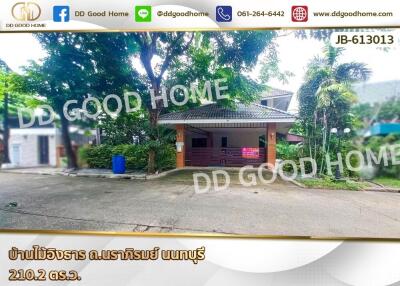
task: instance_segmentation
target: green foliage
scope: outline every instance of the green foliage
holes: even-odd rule
[[[341,133],[346,128],[354,129],[356,118],[350,111],[351,107],[355,103],[357,99],[356,95],[352,89],[352,84],[361,81],[367,80],[372,72],[364,64],[355,62],[345,63],[340,63],[340,57],[343,51],[343,48],[335,48],[327,44],[325,47],[323,57],[316,57],[309,63],[304,83],[300,88],[298,93],[299,105],[299,116],[300,134],[304,135],[306,139],[304,143],[307,156],[316,160],[320,174],[325,173],[325,156],[328,154],[335,159],[334,153],[344,150],[350,136],[346,136]],[[336,134],[330,133],[331,128],[337,128],[340,132]]]
[[[174,146],[170,144],[168,144],[160,147],[156,152],[156,168],[161,171],[170,169],[174,169],[176,166],[176,150]]]
[[[6,92],[8,96],[8,112],[9,116],[16,116],[18,108],[24,107],[28,104],[31,99],[31,95],[27,93],[24,93],[23,87],[23,78],[20,74],[15,73],[8,69],[3,71],[0,67],[0,119],[4,120],[3,116],[5,101],[4,103]],[[1,65],[1,59],[0,62]]]
[[[166,33],[165,38],[179,39],[181,46],[189,44],[188,49],[174,54],[169,66],[168,67],[168,73],[163,80],[163,86],[172,86],[178,84],[188,86],[192,83],[198,84],[200,91],[203,86],[205,81],[212,81],[223,78],[227,79],[226,85],[229,85],[229,98],[225,100],[220,100],[220,104],[226,105],[230,106],[234,100],[239,100],[243,102],[251,102],[255,100],[257,96],[265,87],[266,80],[261,84],[245,74],[252,70],[258,63],[262,63],[265,68],[263,79],[269,78],[275,76],[284,77],[283,73],[279,73],[277,66],[278,59],[276,47],[272,42],[278,34],[274,31],[232,31],[230,32],[195,32],[193,41],[190,41],[191,32],[183,33],[186,35],[180,36],[181,33]],[[168,110],[180,110],[190,108],[200,104],[200,96],[195,94],[195,103],[190,102],[181,107],[170,105]],[[162,57],[165,56],[165,52],[166,48],[162,48],[157,54]],[[212,92],[215,97],[214,83],[212,84]],[[145,98],[146,105],[150,104],[148,98]],[[175,44],[172,40],[168,45]],[[161,35],[159,40],[165,36]],[[155,34],[153,39],[157,39]],[[186,60],[179,60],[182,58]]]
[[[400,97],[394,97],[386,100],[382,102],[372,104],[370,103],[364,103],[356,105],[352,109],[352,113],[356,115],[357,119],[361,122],[365,123],[360,125],[367,128],[371,122],[384,121],[390,121],[394,119],[400,119]]]
[[[121,155],[125,156],[126,160],[126,167],[127,169],[136,170],[140,169],[141,170],[145,168],[147,164],[147,157],[148,149],[146,145],[132,145],[127,144],[123,145],[118,145],[112,148],[112,155]]]
[[[132,54],[136,49],[134,43],[126,41],[125,34],[121,33],[63,33],[53,32],[51,33],[38,33],[34,35],[47,53],[46,57],[25,67],[25,79],[24,88],[41,96],[43,103],[51,105],[58,114],[63,118],[63,107],[67,100],[77,100],[76,104],[68,105],[68,112],[74,111],[87,97],[95,97],[101,101],[104,97],[110,94],[115,94],[122,97],[125,91],[142,91],[143,87],[137,73],[132,66],[131,61]],[[85,126],[93,126],[97,123],[87,118],[75,120],[74,124]],[[116,102],[112,100],[108,103],[111,110],[115,110]],[[87,109],[94,114],[94,107],[90,104]]]
[[[86,162],[90,168],[110,169],[111,168],[112,146],[106,145],[97,145],[99,146],[89,147],[85,147],[81,148],[79,153],[80,157],[81,162]]]
[[[108,116],[101,120],[101,122],[97,127],[101,128],[106,136],[102,141],[106,144],[112,145],[131,144],[133,143],[133,138],[134,136],[138,138],[140,142],[144,142],[145,138],[146,122],[146,118],[140,113],[123,113],[116,117],[117,118],[112,118]]]
[[[123,155],[126,159],[126,168],[129,170],[145,170],[147,166],[148,153],[150,146],[146,144],[133,145],[129,144],[123,144],[114,146],[104,144],[96,146],[87,146],[80,149],[80,161],[86,163],[90,168],[111,169],[112,165],[112,155]],[[169,144],[162,145],[158,145],[156,151],[156,169],[160,171],[175,168],[176,161],[176,155],[174,146]]]
[[[299,167],[300,152],[300,148],[302,148],[298,145],[290,144],[286,141],[285,140],[281,140],[276,144],[277,156],[277,157],[283,160],[290,160],[295,162]],[[292,166],[289,164],[285,164],[284,167],[284,171],[290,172],[293,171]]]
[[[300,146],[298,145],[290,144],[286,141],[284,140],[280,140],[276,145],[277,152],[277,156],[283,160],[297,160],[299,157],[299,152]]]
[[[377,159],[379,157],[380,149],[383,147],[388,147],[392,145],[400,145],[400,134],[390,134],[386,136],[373,136],[369,138],[360,148],[361,152],[365,153],[367,149],[371,150],[374,154]],[[377,167],[377,176],[385,176],[400,179],[400,165],[393,165],[389,162],[388,166],[384,166],[383,160],[379,165],[373,167]],[[391,156],[391,152],[387,149],[388,156]],[[400,155],[395,159],[400,160]],[[388,161],[391,161],[390,157]]]

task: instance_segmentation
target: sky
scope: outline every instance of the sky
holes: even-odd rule
[[[284,84],[274,79],[270,81],[269,85],[273,87],[284,89],[296,93],[302,83],[306,69],[307,63],[315,56],[321,54],[324,43],[320,41],[312,39],[303,40],[295,38],[292,32],[289,35],[280,37],[276,39],[278,47],[280,63],[279,65],[282,71],[286,70],[291,72],[295,75],[290,78],[288,84]],[[368,67],[372,70],[372,75],[369,82],[375,82],[391,80],[400,80],[399,63],[400,65],[400,47],[398,44],[397,47],[384,51],[375,47],[365,46],[351,46],[346,49],[341,58],[341,62],[349,62],[356,61],[366,63]],[[33,35],[29,33],[22,33],[4,34],[0,34],[0,58],[4,60],[14,71],[21,71],[20,67],[27,64],[29,60],[37,60],[45,56],[45,53]],[[295,98],[288,109],[294,112],[297,108],[297,102]]]

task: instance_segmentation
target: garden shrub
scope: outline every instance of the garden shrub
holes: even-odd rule
[[[126,165],[127,169],[134,170],[138,170],[145,169],[147,165],[147,153],[148,151],[146,146],[144,145],[139,145],[123,144],[125,145],[120,145],[114,146],[112,151],[112,155],[121,155],[125,156],[126,160]]]
[[[112,166],[112,155],[123,155],[126,159],[126,166],[128,170],[146,170],[148,157],[149,146],[145,144],[136,145],[126,144],[112,146],[104,144],[102,145],[85,147],[81,148],[79,153],[81,162],[85,162],[89,168],[101,168],[110,169]],[[176,158],[175,149],[173,145],[167,144],[162,144],[157,146],[156,151],[156,169],[160,171],[175,168]]]
[[[298,168],[298,170],[300,165],[299,162],[299,148],[301,148],[297,145],[291,144],[284,140],[280,140],[276,145],[277,153],[277,158],[278,158],[284,161],[285,160],[290,160],[295,162]],[[289,164],[285,164],[284,168],[283,166],[283,171],[289,172],[293,172],[293,167]]]
[[[176,167],[176,150],[174,146],[169,144],[164,144],[166,145],[161,145],[156,151],[156,168],[161,171],[164,170],[172,169]]]
[[[388,146],[400,144],[400,134],[390,134],[386,136],[374,136],[370,137],[361,151],[365,152],[366,148],[368,148],[374,153],[377,158],[379,157],[380,148],[385,146],[390,147]],[[391,153],[387,148],[387,153],[389,157],[389,162],[388,166],[384,166],[383,159],[380,164],[373,164],[376,169],[376,176],[385,176],[393,178],[397,178],[400,179],[400,165],[393,165],[392,162]],[[395,159],[400,161],[400,158]]]
[[[100,145],[96,146],[89,146],[81,148],[79,154],[80,158],[80,161],[85,162],[91,168],[93,168],[110,169],[112,164],[112,146],[106,145]]]

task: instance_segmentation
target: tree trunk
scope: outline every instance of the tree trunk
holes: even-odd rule
[[[150,140],[154,141],[157,140],[157,139],[154,133],[157,127],[158,113],[157,109],[153,110],[150,110],[150,115],[149,113],[150,119],[150,123],[151,129]],[[151,174],[155,173],[156,169],[155,163],[156,151],[152,148],[150,148],[148,156],[148,173]]]
[[[69,133],[69,123],[67,119],[63,116],[63,113],[60,113],[61,123],[62,142],[64,147],[65,153],[67,157],[68,164],[67,165],[69,169],[74,169],[78,168],[76,155],[73,150]]]
[[[6,92],[4,96],[4,101],[3,120],[3,129],[4,127],[3,136],[3,145],[4,143],[3,150],[3,154],[4,152],[3,159],[3,163],[10,163],[9,152],[9,112],[8,108],[9,104],[9,96],[7,92]],[[6,82],[6,86],[7,88],[7,84]]]
[[[150,148],[148,155],[148,173],[150,174],[154,174],[155,172],[155,150],[151,149]]]

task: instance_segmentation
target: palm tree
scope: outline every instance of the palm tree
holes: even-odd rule
[[[316,159],[320,156],[320,174],[324,169],[325,154],[329,153],[330,139],[330,131],[332,127],[343,129],[350,126],[352,118],[350,112],[350,106],[357,101],[357,97],[352,88],[353,83],[369,80],[371,72],[364,63],[355,62],[345,63],[340,63],[339,60],[344,50],[343,48],[335,48],[328,44],[324,48],[323,57],[315,57],[309,64],[304,83],[301,87],[298,94],[299,98],[300,116],[304,130],[308,139],[308,150],[310,157]]]

